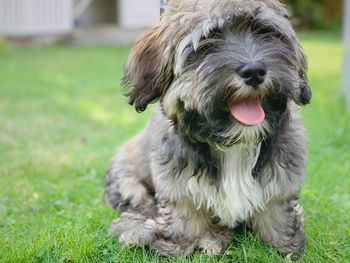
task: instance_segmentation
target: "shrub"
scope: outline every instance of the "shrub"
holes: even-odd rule
[[[297,18],[298,26],[300,26],[312,29],[339,29],[341,24],[343,1],[341,0],[285,0],[284,2],[291,8],[294,17]]]

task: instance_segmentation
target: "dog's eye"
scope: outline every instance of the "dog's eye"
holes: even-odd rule
[[[271,26],[265,27],[259,26],[255,28],[253,28],[254,35],[255,34],[259,36],[270,40],[277,39],[286,44],[288,44],[288,40],[286,36],[283,34],[277,29]]]
[[[283,35],[275,28],[271,26],[267,26],[265,27],[261,26],[257,26],[254,28],[253,26],[253,32],[255,32],[255,34],[260,35],[279,36]]]
[[[269,27],[261,27],[263,28],[258,28],[255,30],[254,30],[257,35],[272,35],[276,33],[274,29]]]

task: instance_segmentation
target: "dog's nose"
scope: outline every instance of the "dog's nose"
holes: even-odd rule
[[[244,80],[246,84],[255,87],[264,82],[266,77],[267,72],[267,68],[263,63],[259,62],[255,62],[253,63],[249,63],[244,65],[239,68],[238,68],[237,72]]]

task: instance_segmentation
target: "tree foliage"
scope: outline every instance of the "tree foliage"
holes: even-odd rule
[[[340,27],[342,18],[343,2],[342,0],[286,0],[284,1],[291,9],[294,17],[295,25],[305,27],[312,29],[337,29]]]

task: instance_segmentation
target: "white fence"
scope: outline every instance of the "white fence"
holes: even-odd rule
[[[160,19],[160,0],[119,0],[118,12],[119,18],[119,23],[121,27],[126,28],[134,28],[147,27],[154,26],[158,24]]]
[[[72,0],[0,0],[0,33],[10,36],[18,36],[50,34],[56,34],[69,32],[73,27],[73,11]]]
[[[347,103],[349,111],[350,109],[350,0],[345,0],[344,3],[345,3],[344,14],[344,22],[343,27],[344,25],[343,35],[345,46],[345,50],[343,68],[341,87],[342,91],[345,96]]]
[[[88,11],[84,15],[87,20],[97,14],[101,17],[109,15],[101,13],[101,10],[97,9],[98,6],[103,6],[104,10],[109,10],[111,1],[91,0],[0,0],[0,33],[9,36],[38,36],[48,34],[54,34],[67,33],[73,30],[74,24],[74,19],[81,16],[88,7]],[[118,2],[115,14],[118,19],[119,25],[124,28],[145,28],[158,24],[160,17],[160,0],[114,0]]]

